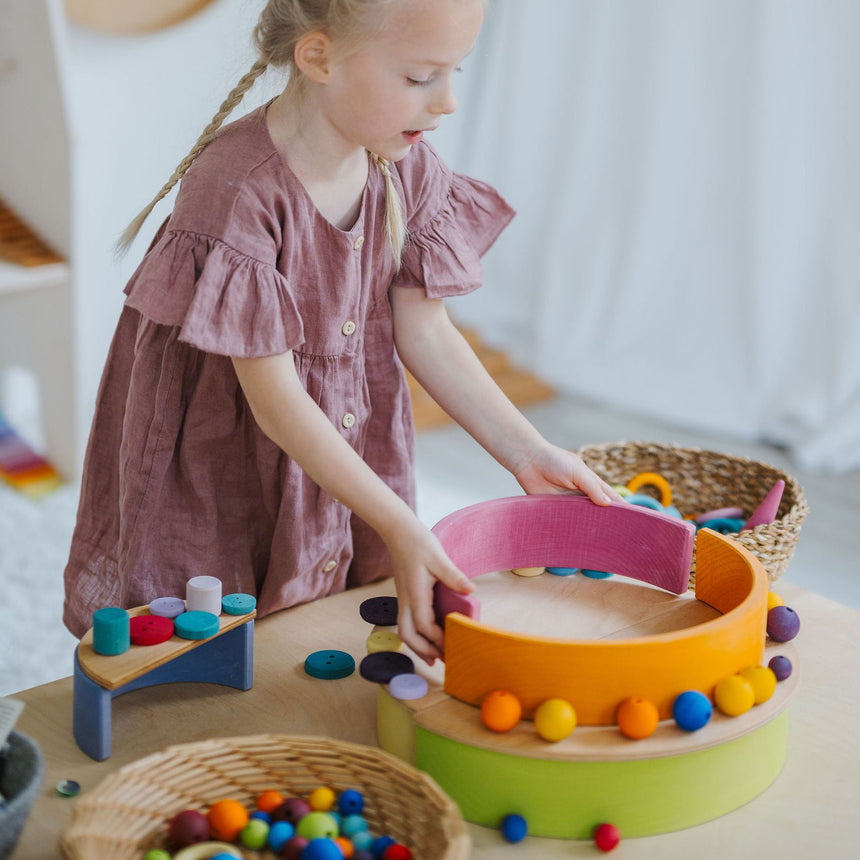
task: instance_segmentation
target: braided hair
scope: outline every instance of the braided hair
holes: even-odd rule
[[[288,70],[289,75],[285,92],[287,99],[299,98],[306,79],[296,68],[294,57],[295,46],[305,34],[318,30],[326,31],[333,38],[355,38],[358,33],[375,31],[379,26],[378,7],[392,4],[396,0],[269,0],[262,12],[254,31],[254,42],[258,55],[257,59],[224,100],[189,152],[180,162],[157,194],[126,227],[116,245],[117,254],[126,252],[157,203],[166,196],[181,179],[199,155],[214,138],[225,121],[257,80],[271,66]],[[396,189],[388,162],[372,152],[372,159],[384,177],[386,190],[386,232],[398,268],[407,234],[402,202]]]

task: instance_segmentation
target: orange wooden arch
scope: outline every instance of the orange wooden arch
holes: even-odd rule
[[[607,641],[569,640],[519,634],[484,625],[455,611],[445,617],[445,692],[477,707],[488,692],[504,688],[519,697],[526,717],[545,699],[559,697],[572,703],[582,725],[608,725],[614,723],[617,705],[633,694],[653,700],[663,720],[670,717],[673,699],[682,691],[695,688],[710,696],[718,680],[761,661],[765,645],[768,580],[762,564],[739,543],[709,530],[701,530],[697,539],[696,597],[721,612],[722,617],[680,631],[644,637]]]

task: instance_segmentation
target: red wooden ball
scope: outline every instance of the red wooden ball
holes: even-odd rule
[[[608,852],[614,849],[620,843],[620,833],[617,827],[610,823],[602,823],[594,830],[594,841],[597,848],[604,852]]]

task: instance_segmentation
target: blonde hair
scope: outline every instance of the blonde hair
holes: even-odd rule
[[[305,34],[319,30],[326,32],[332,41],[341,40],[359,45],[363,36],[367,38],[378,32],[383,22],[378,12],[379,7],[390,5],[398,0],[269,0],[261,14],[253,35],[258,58],[225,99],[189,152],[180,162],[168,180],[150,202],[126,227],[116,245],[118,255],[126,252],[157,203],[168,194],[184,175],[197,157],[214,138],[222,125],[257,79],[271,66],[287,70],[288,76],[285,92],[289,100],[300,98],[306,79],[295,66],[294,54],[297,43]],[[386,189],[386,232],[398,269],[407,234],[403,206],[386,159],[372,152],[372,159],[384,177]]]

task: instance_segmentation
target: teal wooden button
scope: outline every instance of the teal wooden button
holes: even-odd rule
[[[241,615],[251,613],[256,607],[256,600],[252,595],[241,593],[235,593],[223,596],[221,604],[223,612],[232,615]]]
[[[218,633],[220,629],[220,622],[218,616],[204,611],[196,610],[182,613],[174,619],[174,632],[178,637],[190,640],[200,640],[208,638]]]
[[[347,677],[355,671],[355,660],[351,655],[345,652],[336,650],[322,650],[310,654],[306,659],[304,665],[305,672],[312,677],[329,680]]]
[[[604,579],[608,578],[612,576],[611,572],[602,571],[587,569],[583,569],[582,574],[587,577],[593,579]]]
[[[558,567],[547,567],[546,569],[548,573],[558,576],[568,576],[573,575],[577,573],[579,569],[578,568]]]

